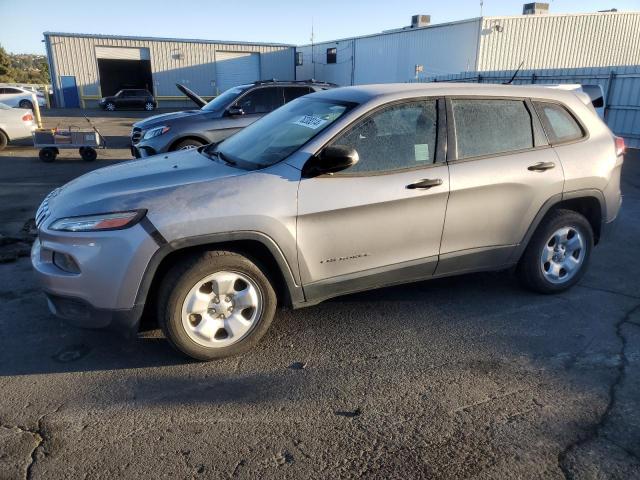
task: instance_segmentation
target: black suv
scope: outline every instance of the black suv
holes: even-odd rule
[[[196,148],[203,145],[221,141],[259,119],[263,116],[290,101],[307,94],[336,87],[338,85],[311,80],[287,81],[266,80],[238,86],[227,90],[208,103],[196,94],[179,83],[177,88],[199,105],[200,109],[153,116],[134,124],[131,135],[133,155],[138,158],[181,149]]]
[[[157,107],[157,103],[153,95],[147,89],[122,89],[112,96],[105,97],[100,100],[99,105],[102,109],[109,111],[114,111],[117,109],[122,109],[126,110],[130,109],[141,108],[148,111],[153,111]]]

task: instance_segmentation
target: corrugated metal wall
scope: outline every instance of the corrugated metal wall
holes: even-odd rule
[[[100,96],[98,68],[95,51],[96,46],[149,48],[150,52],[152,73],[155,92],[156,96],[181,96],[175,86],[176,82],[183,83],[191,89],[204,96],[216,95],[216,78],[215,65],[216,51],[260,52],[260,79],[268,79],[275,78],[285,80],[294,79],[294,48],[289,46],[191,42],[187,41],[136,39],[126,38],[65,35],[47,34],[50,62],[55,76],[52,81],[58,105],[62,105],[59,77],[65,75],[75,76],[77,84],[85,96]]]
[[[640,148],[640,65],[635,66],[565,69],[549,69],[523,70],[518,73],[513,84],[557,84],[561,83],[584,84],[600,84],[605,92],[606,112],[605,119],[612,131],[617,135],[624,137],[628,146],[632,148]],[[472,72],[432,77],[426,81],[451,82],[449,81],[464,82],[503,83],[511,78],[516,71],[496,71]]]
[[[471,70],[475,69],[477,50],[477,40],[479,25],[479,19],[470,21],[366,37],[356,39],[355,50],[355,84],[406,82],[416,77],[415,65],[423,65],[424,71],[417,76],[423,76]]]
[[[426,28],[385,33],[330,42],[324,42],[313,45],[314,56],[310,45],[298,47],[297,51],[303,53],[303,66],[296,66],[296,78],[301,79],[314,78],[343,85],[377,83],[405,82],[416,78],[416,65],[421,65],[425,68],[417,77],[470,70],[474,70],[476,65],[480,18],[466,21],[440,25]],[[333,64],[326,64],[326,52],[328,48],[337,48],[337,62]]]
[[[509,70],[517,68],[521,61],[526,69],[580,68],[608,66],[635,65],[640,64],[640,14],[619,12],[569,15],[532,15],[513,17],[484,17],[480,39],[477,71]]]

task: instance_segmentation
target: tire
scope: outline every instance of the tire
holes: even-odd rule
[[[170,151],[185,150],[196,148],[200,148],[198,147],[202,146],[206,144],[196,139],[185,139],[180,141],[173,145]]]
[[[19,107],[21,108],[33,110],[33,104],[31,101],[27,100],[21,100],[19,103]]]
[[[240,354],[255,346],[268,329],[274,317],[277,301],[273,286],[264,272],[257,264],[241,254],[229,251],[210,251],[192,257],[176,265],[168,272],[161,285],[158,297],[158,316],[160,326],[171,345],[186,355],[204,361]]]
[[[82,159],[89,162],[91,161],[95,161],[97,157],[97,153],[95,149],[91,147],[81,147],[79,150]]]
[[[46,163],[49,163],[55,161],[57,154],[56,150],[53,148],[48,147],[40,150],[39,155],[40,160]]]
[[[594,244],[594,237],[591,225],[583,215],[571,210],[558,209],[551,212],[546,216],[538,227],[530,241],[518,265],[517,272],[522,284],[526,287],[539,293],[550,294],[565,291],[577,283],[586,271]]]
[[[114,102],[109,102],[105,104],[105,110],[108,111],[114,111],[116,110],[116,106]]]
[[[0,151],[4,150],[6,147],[8,143],[8,138],[6,134],[2,131],[0,129]]]
[[[151,111],[155,110],[155,106],[153,102],[146,102],[144,105],[144,109],[147,111]]]

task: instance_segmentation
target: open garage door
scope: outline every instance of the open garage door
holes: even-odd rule
[[[96,52],[101,90],[103,96],[113,95],[123,88],[146,89],[153,93],[152,84],[152,79],[149,49],[144,48],[112,47],[96,46]]]
[[[260,59],[258,53],[244,52],[232,52],[216,51],[216,85],[219,93],[238,85],[250,83],[260,79]]]

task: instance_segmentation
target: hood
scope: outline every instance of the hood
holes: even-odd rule
[[[200,110],[188,110],[184,111],[174,112],[151,116],[139,122],[134,123],[133,126],[138,127],[144,130],[149,128],[185,118],[205,115],[211,112],[207,112]]]
[[[209,159],[194,149],[159,155],[140,160],[129,161],[92,171],[75,179],[61,187],[49,200],[49,208],[52,213],[51,218],[144,208],[154,199],[173,189],[194,184],[194,189],[199,187],[195,184],[212,181],[219,178],[243,175],[248,171],[228,166]]]
[[[182,84],[176,83],[176,87],[189,98],[199,107],[205,106],[208,102],[191,90]]]

